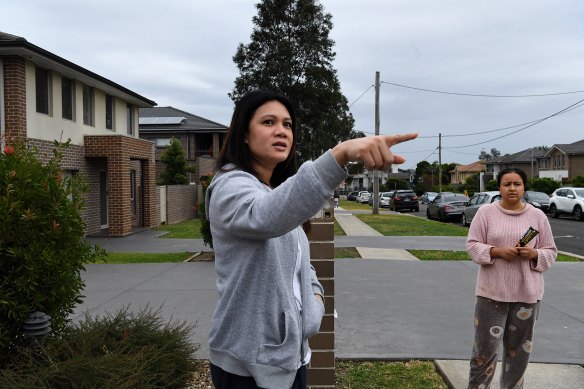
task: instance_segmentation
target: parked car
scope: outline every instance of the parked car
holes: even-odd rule
[[[452,193],[439,193],[428,205],[426,214],[428,219],[437,219],[441,221],[445,221],[448,219],[460,219],[465,206],[469,199],[467,195]]]
[[[379,200],[379,207],[389,207],[390,205],[390,198],[391,194],[395,191],[389,191],[391,192],[386,192],[380,193]]]
[[[420,202],[423,204],[429,204],[435,198],[438,193],[436,192],[424,192],[420,198]]]
[[[464,208],[461,218],[461,223],[465,226],[470,225],[478,209],[483,205],[492,203],[492,202],[500,200],[501,196],[499,191],[490,191],[486,192],[478,192],[473,196],[469,199]]]
[[[357,195],[360,193],[357,191],[352,191],[347,194],[347,200],[352,201],[356,201]]]
[[[368,202],[369,198],[371,195],[372,194],[366,191],[361,191],[357,196],[356,201],[359,203],[363,203],[363,204]]]
[[[549,212],[550,198],[547,194],[543,192],[531,191],[526,191],[524,195],[524,200],[535,207],[540,209],[546,213]]]
[[[584,220],[584,188],[564,187],[556,190],[551,194],[550,201],[549,210],[553,218],[557,218],[562,214],[571,214],[577,220]]]
[[[398,211],[404,209],[415,210],[417,213],[419,210],[419,204],[417,195],[411,190],[396,190],[390,195],[389,200],[389,208],[393,211]]]

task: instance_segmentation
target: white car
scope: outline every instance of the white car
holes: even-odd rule
[[[360,191],[356,198],[356,201],[359,203],[367,203],[371,195],[371,193],[367,191]]]
[[[557,218],[562,214],[571,214],[577,220],[584,220],[584,188],[566,187],[557,189],[553,192],[550,198],[550,213],[553,218]]]

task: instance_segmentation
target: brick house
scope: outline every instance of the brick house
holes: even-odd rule
[[[113,236],[129,235],[134,227],[159,225],[158,202],[156,195],[155,178],[154,144],[138,137],[138,109],[155,106],[154,102],[103,77],[30,43],[24,38],[0,32],[0,135],[7,144],[22,138],[39,149],[39,158],[46,160],[51,153],[53,140],[71,140],[71,145],[65,152],[62,167],[66,175],[82,174],[87,180],[89,188],[83,217],[86,223],[86,234],[103,233]]]
[[[201,176],[213,171],[213,166],[215,162],[214,156],[218,155],[220,149],[227,131],[227,126],[212,121],[170,106],[168,107],[160,107],[140,108],[139,113],[139,128],[140,138],[154,142],[156,149],[156,176],[158,180],[165,167],[159,158],[174,136],[183,146],[187,163],[196,169],[194,173],[189,173],[189,182],[199,184]]]
[[[557,181],[570,181],[578,176],[584,176],[584,139],[570,144],[555,144],[542,156],[538,157],[539,171],[539,176],[552,178]]]
[[[464,184],[467,178],[474,174],[480,173],[485,171],[485,161],[478,161],[467,165],[456,165],[455,169],[450,171],[449,172],[451,179],[451,184]]]
[[[531,148],[512,154],[503,156],[486,162],[487,175],[487,180],[495,179],[500,171],[509,168],[518,168],[523,170],[527,175],[528,179],[531,179],[539,177],[539,166],[541,159],[546,153],[546,151],[536,148]]]

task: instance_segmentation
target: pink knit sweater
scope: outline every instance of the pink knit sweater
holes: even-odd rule
[[[499,201],[480,207],[472,221],[469,231],[466,246],[469,255],[474,262],[480,265],[478,273],[476,288],[476,295],[503,302],[515,302],[534,303],[542,299],[544,288],[543,272],[547,270],[556,259],[557,251],[548,219],[542,211],[528,204],[522,211],[509,211],[501,207]],[[538,260],[525,260],[519,259],[510,261],[500,258],[491,258],[490,251],[491,247],[514,247],[529,227],[535,228],[540,233],[526,246],[536,248],[538,252]]]

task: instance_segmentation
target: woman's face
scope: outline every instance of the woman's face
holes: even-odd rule
[[[293,140],[292,120],[286,107],[279,102],[275,101],[269,101],[260,106],[255,112],[249,123],[249,130],[246,136],[245,140],[255,161],[255,167],[262,176],[269,172],[268,180],[277,164],[286,160],[291,151]]]
[[[521,176],[515,173],[508,173],[503,175],[500,182],[499,189],[502,199],[508,202],[519,202],[523,196],[525,192],[525,188]]]

